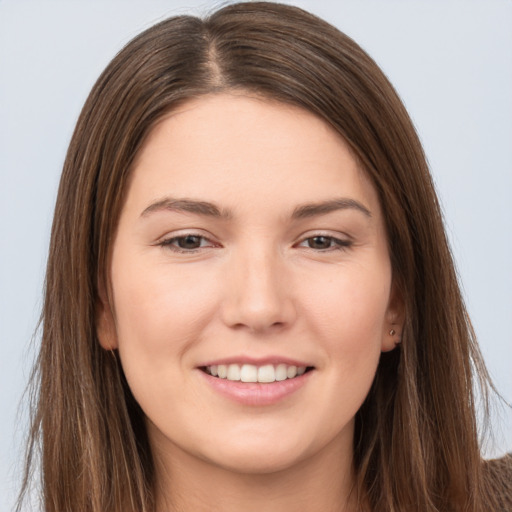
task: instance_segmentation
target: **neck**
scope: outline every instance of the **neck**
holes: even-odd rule
[[[330,512],[354,512],[359,509],[356,504],[356,492],[351,493],[354,483],[351,450],[349,458],[339,445],[334,446],[330,444],[319,453],[290,467],[273,472],[252,474],[236,472],[204,461],[175,447],[167,456],[162,454],[156,462],[157,476],[157,512],[209,512],[213,509],[219,512],[259,512],[263,509],[267,512],[289,512],[298,510]]]

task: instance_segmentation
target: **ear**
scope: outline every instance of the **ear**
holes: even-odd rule
[[[384,321],[382,337],[381,352],[387,352],[393,350],[401,343],[403,332],[405,316],[405,309],[402,294],[394,283],[391,290],[390,298]]]
[[[96,307],[96,332],[100,345],[106,350],[112,350],[118,348],[117,332],[113,312],[103,286],[100,285],[99,290],[99,298]]]

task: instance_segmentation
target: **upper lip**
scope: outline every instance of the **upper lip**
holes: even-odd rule
[[[242,356],[234,356],[210,360],[198,366],[203,367],[209,366],[237,364],[241,365],[246,364],[257,366],[285,364],[289,366],[306,367],[310,367],[314,365],[288,357],[276,356],[259,357],[259,358],[244,355]]]

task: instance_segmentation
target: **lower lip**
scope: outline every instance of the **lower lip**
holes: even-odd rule
[[[200,369],[199,371],[214,391],[232,400],[245,405],[258,406],[272,405],[277,403],[292,395],[304,386],[309,380],[313,370],[307,372],[300,376],[282,381],[277,381],[270,383],[246,383],[239,381],[232,381],[211,376]]]

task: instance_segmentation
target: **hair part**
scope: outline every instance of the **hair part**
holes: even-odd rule
[[[395,90],[373,60],[352,40],[327,23],[299,8],[266,2],[249,2],[226,6],[205,19],[182,15],[163,21],[136,37],[113,59],[94,86],[82,110],[67,153],[59,189],[51,237],[42,320],[42,342],[34,380],[39,394],[31,434],[26,480],[32,454],[40,442],[44,511],[51,512],[66,510],[155,512],[155,471],[142,412],[129,390],[116,354],[102,350],[96,336],[96,321],[101,289],[109,290],[110,253],[134,160],[154,124],[183,103],[206,94],[241,91],[304,108],[326,121],[345,139],[378,192],[387,229],[394,281],[404,303],[406,320],[401,348],[382,355],[371,391],[357,415],[354,448],[358,496],[377,511],[414,510],[420,512],[493,510],[493,496],[483,475],[476,425],[473,372],[481,382],[485,401],[488,377],[463,303],[443,225],[442,216],[423,151],[411,121]]]

